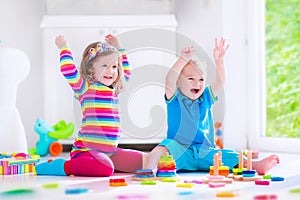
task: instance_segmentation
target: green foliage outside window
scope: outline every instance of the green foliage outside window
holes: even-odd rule
[[[300,0],[265,0],[265,10],[266,8],[265,16],[266,30],[265,34],[266,44],[265,55],[266,71],[267,109],[267,124],[266,137],[277,137],[300,138],[300,54]]]

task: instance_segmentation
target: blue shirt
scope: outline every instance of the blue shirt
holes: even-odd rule
[[[177,89],[173,97],[169,100],[165,100],[167,104],[168,127],[167,136],[168,139],[173,139],[180,143],[184,145],[191,146],[206,146],[207,148],[211,147],[215,148],[214,135],[214,124],[212,110],[212,105],[217,101],[217,97],[214,96],[212,92],[210,85],[209,87],[206,87],[203,93],[199,98],[195,100],[191,100],[185,96]]]

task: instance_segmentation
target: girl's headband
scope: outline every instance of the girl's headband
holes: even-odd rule
[[[117,51],[118,50],[114,47],[102,42],[101,42],[97,44],[96,48],[91,48],[88,52],[89,57],[88,60],[89,61],[94,58],[96,58],[94,57],[98,54],[96,53],[101,53],[109,50],[113,51]]]

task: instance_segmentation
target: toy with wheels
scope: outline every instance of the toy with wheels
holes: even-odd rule
[[[75,127],[73,123],[66,124],[66,122],[62,120],[60,121],[52,127],[48,125],[45,121],[39,118],[35,121],[34,129],[39,136],[39,140],[36,144],[36,148],[29,149],[29,153],[32,154],[37,154],[41,156],[45,156],[49,154],[49,152],[52,156],[56,156],[60,155],[63,149],[61,143],[58,142],[59,139],[66,139],[70,137],[73,134]]]

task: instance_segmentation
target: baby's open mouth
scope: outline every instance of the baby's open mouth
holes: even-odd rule
[[[196,89],[195,88],[191,89],[191,91],[193,94],[197,94],[198,93],[200,89]]]

